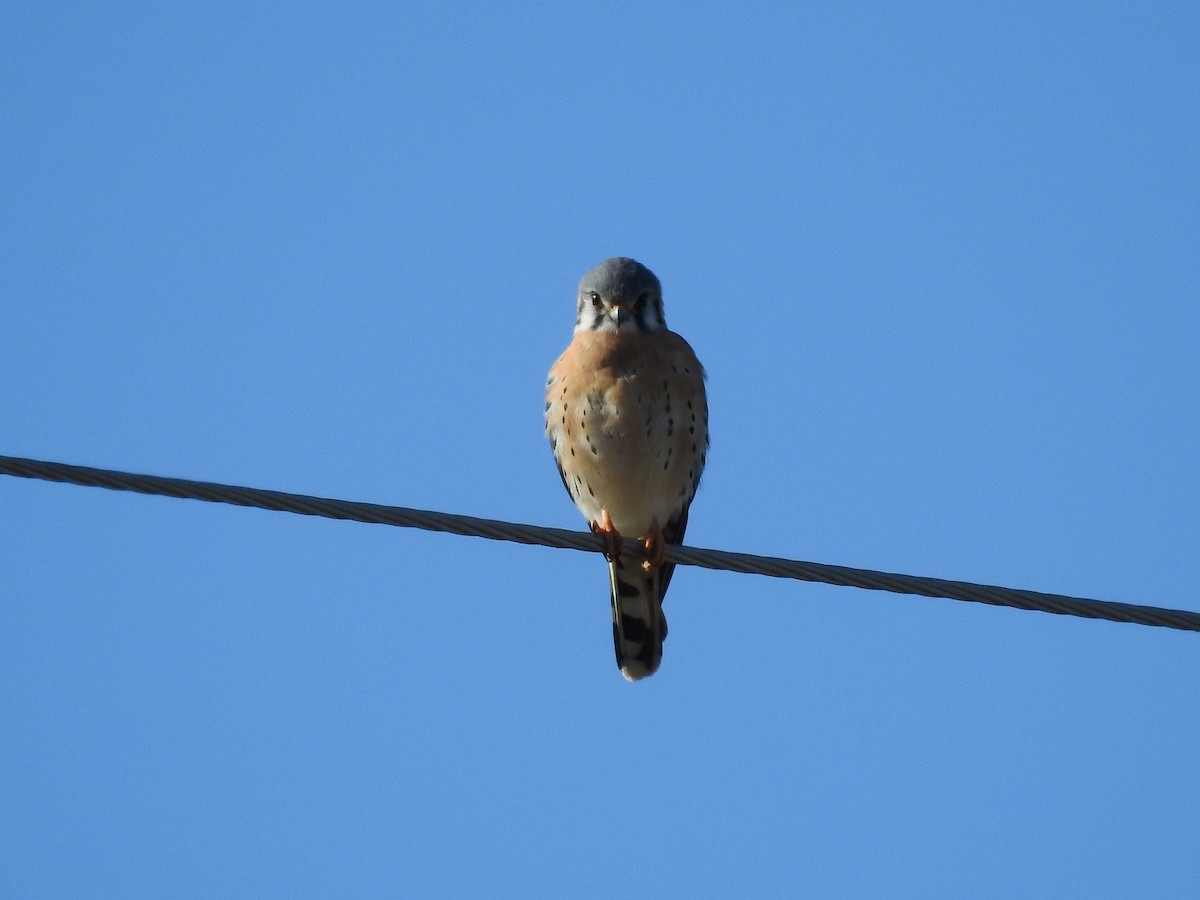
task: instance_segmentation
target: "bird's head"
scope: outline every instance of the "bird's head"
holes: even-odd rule
[[[583,275],[578,290],[576,331],[609,332],[649,332],[666,328],[663,310],[661,287],[657,277],[643,265],[629,258],[619,257],[605,260]]]

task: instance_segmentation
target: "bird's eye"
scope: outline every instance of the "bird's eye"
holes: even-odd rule
[[[593,308],[600,308],[601,304],[601,298],[598,292],[591,291],[589,295]]]
[[[644,308],[648,299],[648,292],[644,291],[636,298],[635,307],[639,309]]]

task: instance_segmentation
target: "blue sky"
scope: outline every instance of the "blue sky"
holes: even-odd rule
[[[611,254],[638,257],[662,278],[668,322],[692,343],[708,370],[714,448],[687,535],[691,544],[1196,610],[1200,306],[1200,16],[1194,4],[749,4],[457,4],[21,4],[0,14],[0,453],[579,528],[540,429],[543,375],[569,338],[579,274]],[[538,895],[1037,897],[1194,896],[1200,876],[1200,643],[1194,634],[689,569],[678,571],[666,604],[672,628],[659,674],[630,686],[613,666],[604,563],[595,556],[0,477],[0,893],[9,896],[417,896]]]

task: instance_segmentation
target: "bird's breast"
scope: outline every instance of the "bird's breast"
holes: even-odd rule
[[[701,367],[684,341],[668,331],[660,333],[668,340],[650,340],[659,334],[639,335],[642,341],[620,341],[609,335],[579,335],[552,369],[547,388],[547,431],[572,498],[588,520],[597,520],[606,508],[619,532],[632,535],[644,534],[656,520],[662,526],[690,501],[698,481],[707,445],[707,415]]]

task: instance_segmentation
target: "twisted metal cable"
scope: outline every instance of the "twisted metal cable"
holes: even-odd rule
[[[605,541],[590,533],[370,503],[347,501],[223,484],[147,475],[4,456],[0,456],[0,474],[156,495],[185,498],[367,523],[382,524],[559,548],[602,553]],[[669,545],[666,558],[677,564],[937,598],[944,598],[1067,615],[1200,632],[1200,613],[1042,593],[1038,592],[724,551]],[[634,555],[645,555],[640,543],[625,538],[623,550]]]

